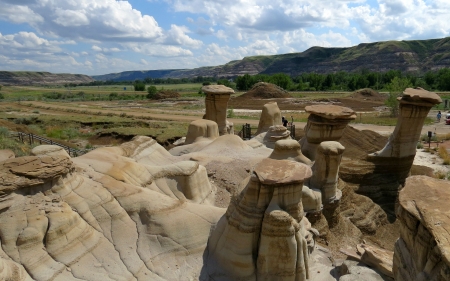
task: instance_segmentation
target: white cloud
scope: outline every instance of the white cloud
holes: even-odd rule
[[[152,41],[162,37],[163,31],[154,18],[148,15],[144,15],[139,11],[133,8],[128,1],[102,0],[82,0],[60,1],[53,0],[25,1],[27,5],[21,5],[21,1],[15,2],[11,0],[0,0],[0,6],[2,6],[0,13],[0,17],[11,22],[22,23],[27,23],[43,34],[79,40],[112,41],[128,41],[126,42]]]
[[[184,26],[178,26],[174,24],[172,24],[170,30],[166,33],[166,37],[164,40],[164,44],[180,46],[185,46],[195,48],[199,48],[203,45],[202,41],[193,39],[186,34],[186,33],[190,33],[190,32],[188,28]]]

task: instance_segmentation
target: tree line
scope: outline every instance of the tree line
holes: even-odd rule
[[[444,68],[437,71],[429,71],[422,75],[414,74],[409,73],[405,74],[398,70],[391,70],[382,73],[365,70],[359,73],[351,73],[342,71],[334,73],[325,74],[313,73],[304,73],[293,78],[288,75],[281,73],[270,75],[264,74],[250,75],[246,74],[235,79],[236,87],[239,90],[245,91],[250,89],[256,82],[266,82],[275,84],[286,90],[295,91],[352,91],[364,88],[372,88],[378,90],[388,90],[390,84],[396,78],[413,87],[421,87],[428,90],[433,90],[450,91],[450,68]]]
[[[183,78],[179,79],[171,78],[146,78],[142,80],[126,81],[95,81],[88,83],[77,84],[81,86],[124,85],[133,85],[137,91],[145,91],[145,85],[183,84],[186,83],[217,83],[243,91],[249,90],[255,83],[262,82],[273,83],[286,90],[295,91],[352,91],[364,88],[372,88],[378,90],[387,90],[388,86],[394,78],[401,79],[408,82],[412,87],[421,87],[428,90],[450,91],[450,68],[442,68],[442,69],[421,74],[415,73],[403,73],[398,70],[390,70],[386,72],[376,72],[365,70],[357,73],[340,71],[335,73],[324,74],[316,73],[306,73],[293,77],[283,73],[279,73],[270,75],[266,74],[261,74],[251,75],[247,74],[229,79],[217,77],[213,77],[199,76],[191,78]],[[75,87],[76,85],[71,84],[67,86]]]

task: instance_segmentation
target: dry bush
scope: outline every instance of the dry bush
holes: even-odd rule
[[[445,165],[449,165],[450,163],[450,155],[448,153],[447,149],[445,147],[441,146],[440,148],[439,146],[439,153],[438,151],[439,156],[443,159],[443,164]]]

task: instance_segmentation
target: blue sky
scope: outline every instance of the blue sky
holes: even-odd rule
[[[77,73],[93,75],[133,70],[174,69],[219,65],[248,56],[301,52],[313,46],[336,47],[347,47],[363,43],[390,40],[406,40],[440,38],[449,36],[450,0],[233,0],[131,0],[125,1],[103,0],[0,0],[0,70],[12,70],[48,71],[58,73]]]

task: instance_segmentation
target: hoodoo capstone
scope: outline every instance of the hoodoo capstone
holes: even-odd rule
[[[315,160],[316,150],[320,143],[326,141],[339,141],[343,134],[343,132],[349,122],[356,118],[356,114],[352,109],[345,107],[333,105],[313,105],[311,106],[306,106],[305,111],[309,113],[308,121],[305,127],[305,136],[300,141],[303,154],[313,161]]]

